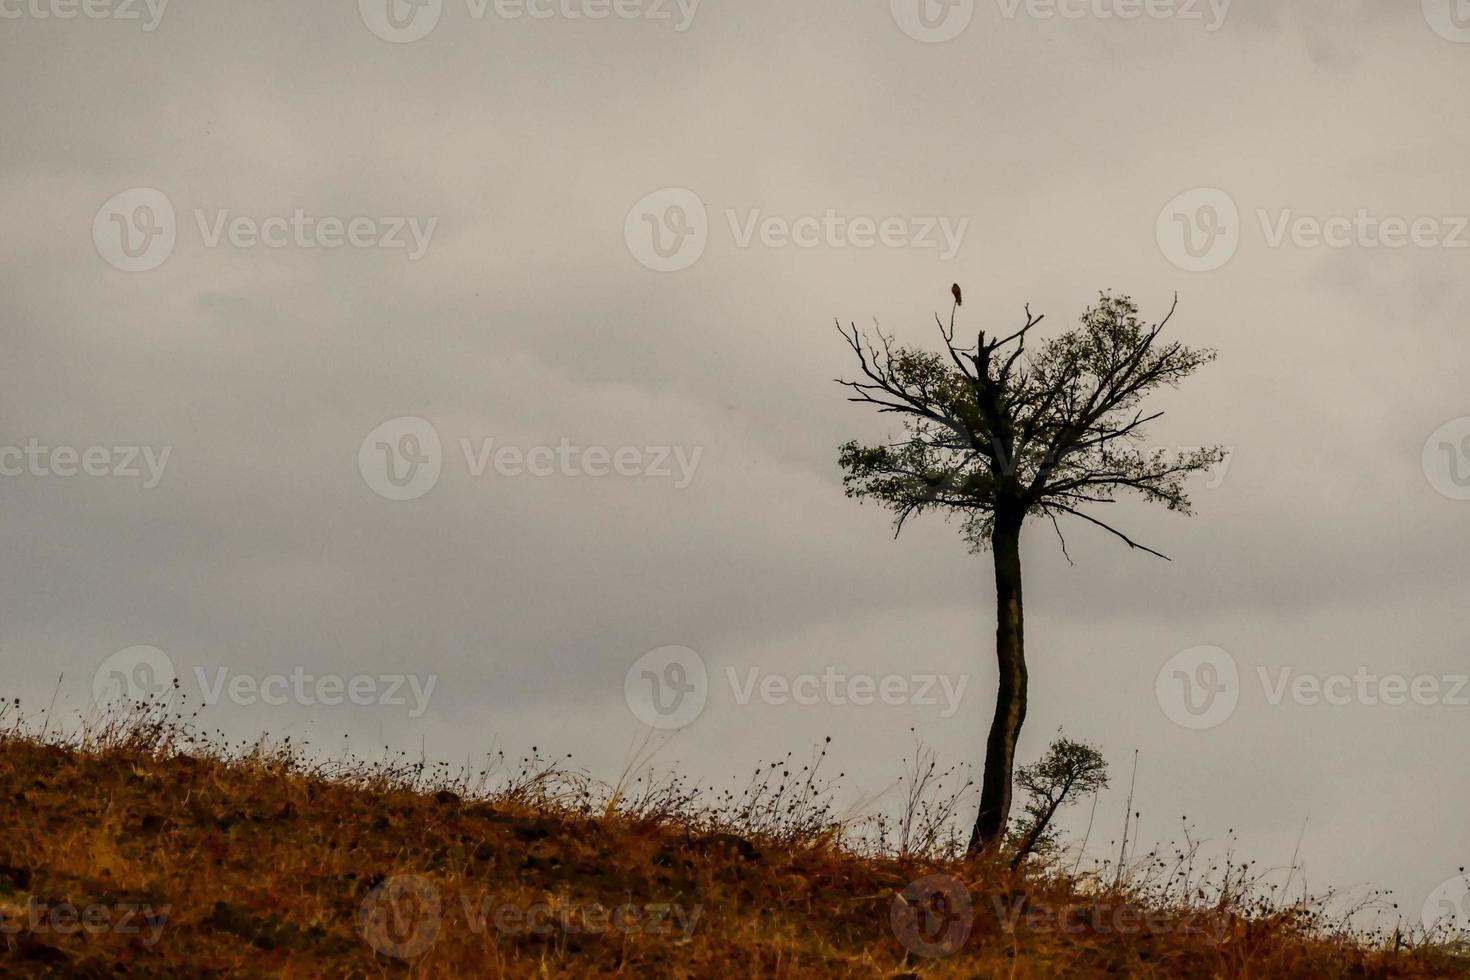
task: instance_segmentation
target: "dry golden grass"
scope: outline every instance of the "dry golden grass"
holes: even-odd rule
[[[0,972],[5,975],[138,976],[703,976],[707,975],[868,976],[1417,977],[1459,975],[1466,965],[1439,948],[1397,949],[1326,937],[1309,912],[1247,912],[1229,899],[1189,907],[1147,901],[1125,886],[1103,888],[1062,874],[1011,873],[995,863],[865,857],[839,846],[830,832],[739,836],[676,809],[590,807],[542,768],[478,799],[467,788],[432,790],[392,767],[310,766],[288,751],[218,751],[159,727],[132,725],[60,740],[13,731],[0,737]],[[910,883],[930,875],[948,875],[953,899],[972,903],[968,917],[956,905],[949,920]]]

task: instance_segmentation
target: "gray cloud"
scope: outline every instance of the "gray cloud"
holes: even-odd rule
[[[844,499],[834,457],[841,441],[892,430],[846,402],[831,379],[852,372],[833,320],[881,326],[927,344],[952,280],[966,285],[965,330],[1006,328],[1029,302],[1060,330],[1104,287],[1131,292],[1154,314],[1180,294],[1179,336],[1220,350],[1220,361],[1165,402],[1155,445],[1227,444],[1235,453],[1218,486],[1196,488],[1193,520],[1127,507],[1119,519],[1175,562],[1138,557],[1087,526],[1068,527],[1069,566],[1047,524],[1029,529],[1025,555],[1035,698],[1023,751],[1038,754],[1056,725],[1100,742],[1119,768],[1139,746],[1146,837],[1185,813],[1214,836],[1234,826],[1249,856],[1284,862],[1305,817],[1312,882],[1395,886],[1409,907],[1463,861],[1465,787],[1454,781],[1464,707],[1269,705],[1251,688],[1227,725],[1185,732],[1157,710],[1154,675],[1180,649],[1211,643],[1232,651],[1249,681],[1257,667],[1413,673],[1463,670],[1467,506],[1434,492],[1419,461],[1430,432],[1470,411],[1463,343],[1463,251],[1270,246],[1258,214],[1464,216],[1465,127],[1453,104],[1470,50],[1434,36],[1413,8],[1358,3],[1236,4],[1216,33],[1185,22],[1009,19],[987,4],[956,40],[927,45],[902,34],[883,5],[702,4],[689,31],[650,21],[475,21],[456,3],[424,41],[393,45],[372,36],[350,5],[169,6],[156,32],[109,20],[5,22],[0,261],[0,444],[171,446],[160,486],[86,477],[0,477],[0,638],[10,691],[44,703],[61,673],[66,704],[84,707],[97,664],[134,643],[164,648],[183,670],[434,673],[440,680],[428,713],[221,704],[205,714],[238,736],[268,729],[460,757],[491,744],[568,751],[602,774],[615,774],[637,726],[622,700],[622,674],[647,649],[683,643],[724,669],[930,671],[970,677],[963,711],[949,720],[915,706],[738,706],[725,691],[660,756],[710,780],[829,735],[857,793],[889,784],[915,728],[953,762],[977,757],[991,697],[989,569],[939,520],[921,521],[894,542],[886,513]],[[460,438],[516,445],[702,446],[694,481],[472,476],[459,453]],[[194,210],[235,215],[438,218],[428,250],[209,247]],[[957,258],[924,249],[741,246],[729,222],[824,215],[970,220]],[[430,420],[445,442],[444,474],[423,498],[395,503],[372,493],[357,469],[358,444],[382,421],[409,414]],[[104,263],[90,236],[95,213],[113,194],[140,185],[164,192],[179,216],[176,250],[157,270],[129,274]],[[1178,270],[1155,242],[1155,221],[1168,199],[1195,186],[1224,189],[1241,210],[1240,244],[1231,262],[1208,274]],[[633,203],[659,187],[689,187],[708,207],[709,246],[688,270],[657,274],[635,261],[622,232]]]

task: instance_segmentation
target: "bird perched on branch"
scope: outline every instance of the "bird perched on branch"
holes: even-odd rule
[[[952,294],[953,294],[956,306],[962,306],[962,293],[961,288],[957,283],[952,286]]]

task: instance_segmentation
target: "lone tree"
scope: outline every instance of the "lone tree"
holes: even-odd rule
[[[858,358],[864,380],[838,382],[852,391],[850,399],[902,417],[906,436],[893,443],[868,446],[849,441],[839,452],[847,496],[874,499],[895,512],[895,537],[909,517],[931,510],[964,517],[963,532],[975,551],[992,550],[997,602],[996,652],[999,676],[995,713],[988,735],[979,811],[968,849],[972,854],[1002,841],[1009,816],[1015,748],[1027,706],[1027,671],[1024,655],[1020,534],[1027,517],[1049,518],[1067,552],[1058,517],[1073,517],[1102,528],[1135,549],[1166,558],[1086,511],[1131,492],[1176,512],[1190,513],[1185,478],[1221,462],[1225,454],[1219,446],[1177,453],[1143,450],[1144,426],[1164,413],[1143,414],[1140,404],[1154,388],[1177,385],[1216,355],[1160,338],[1178,302],[1158,324],[1145,324],[1131,298],[1104,293],[1081,317],[1079,326],[1028,349],[1028,335],[1044,319],[1025,309],[1025,323],[1010,335],[994,340],[980,330],[974,347],[955,346],[958,290],[947,327],[936,314],[944,352],[897,346],[879,330],[875,344],[855,328],[840,331]]]

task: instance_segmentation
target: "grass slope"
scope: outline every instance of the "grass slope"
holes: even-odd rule
[[[542,793],[534,779],[478,799],[466,792],[418,790],[400,774],[305,767],[288,753],[212,752],[157,738],[43,739],[11,733],[0,746],[0,974],[92,976],[562,976],[822,975],[895,976],[1403,977],[1460,975],[1465,965],[1441,949],[1389,949],[1324,937],[1302,910],[1252,915],[1222,899],[1187,907],[1060,874],[1013,874],[995,863],[863,857],[837,845],[831,834],[746,837],[674,815],[575,806]]]

